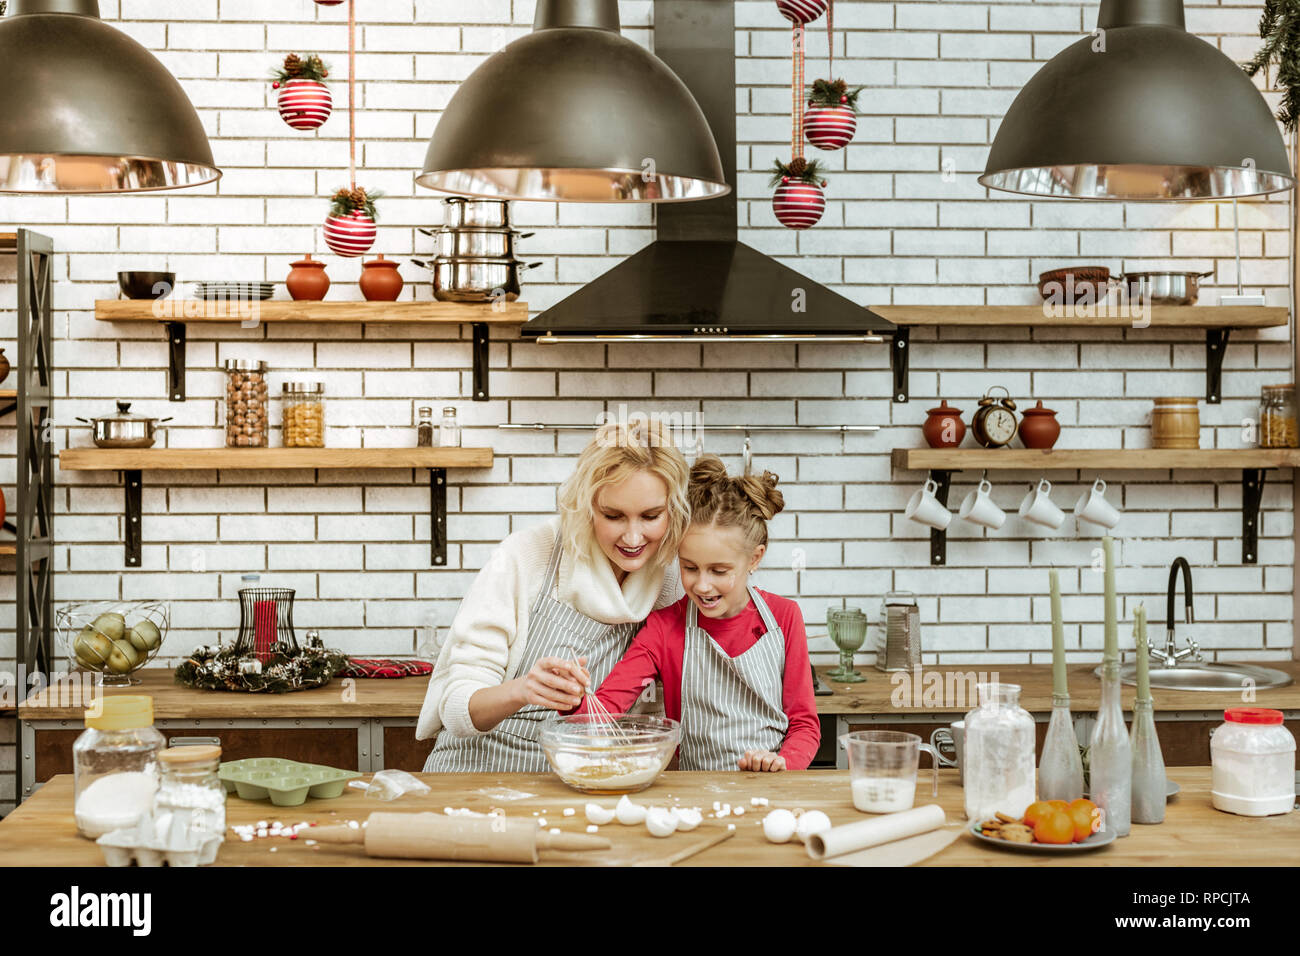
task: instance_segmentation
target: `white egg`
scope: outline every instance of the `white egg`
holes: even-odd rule
[[[646,806],[630,801],[625,794],[620,799],[615,809],[615,816],[619,823],[626,825],[638,825],[644,822],[647,814]]]
[[[794,814],[785,809],[776,809],[766,815],[762,823],[765,836],[772,843],[784,843],[789,841],[796,831],[796,820]]]
[[[699,826],[702,821],[703,817],[702,813],[697,809],[689,808],[684,808],[676,810],[677,820],[677,826],[679,830],[686,831],[692,830]]]
[[[587,803],[585,806],[585,815],[589,823],[600,825],[608,824],[614,820],[615,816],[615,810],[595,803]]]
[[[797,821],[796,836],[799,841],[806,843],[808,838],[831,828],[831,822],[826,814],[818,810],[814,810],[803,813]]]
[[[645,822],[648,831],[655,837],[668,837],[677,829],[677,821],[671,811],[660,807],[650,807],[646,813]]]

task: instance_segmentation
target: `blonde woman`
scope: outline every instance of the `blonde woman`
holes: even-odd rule
[[[674,558],[690,517],[686,494],[690,469],[662,422],[641,419],[603,426],[581,454],[574,472],[559,489],[559,516],[538,526],[511,534],[492,555],[461,602],[431,678],[416,730],[417,740],[437,735],[425,772],[544,772],[548,766],[537,739],[543,723],[581,703],[583,665],[595,687],[607,676],[651,611],[674,603],[682,593]]]

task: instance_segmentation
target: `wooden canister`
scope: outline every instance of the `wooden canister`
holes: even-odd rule
[[[1152,414],[1152,447],[1172,449],[1199,449],[1199,418],[1198,399],[1194,397],[1167,397],[1154,399],[1154,406]]]

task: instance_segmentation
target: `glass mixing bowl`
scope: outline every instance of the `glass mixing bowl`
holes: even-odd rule
[[[644,715],[626,715],[606,721],[583,713],[544,723],[540,735],[541,746],[553,770],[567,786],[584,793],[613,795],[637,792],[650,786],[670,761],[680,741],[681,731],[679,722],[664,718]]]

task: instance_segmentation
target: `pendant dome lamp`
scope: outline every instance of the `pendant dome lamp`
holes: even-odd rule
[[[0,193],[112,193],[147,191],[196,186],[219,178],[205,131],[182,88],[157,59],[139,43],[100,19],[97,0],[10,0],[8,15],[0,20],[0,87],[9,106],[0,120]]]
[[[729,193],[716,143],[703,113],[689,90],[664,62],[621,34],[617,0],[537,0],[533,32],[512,42],[480,65],[463,83],[447,105],[432,136],[417,184],[442,192],[493,199],[590,202],[671,202],[709,199]]]
[[[1096,200],[1177,201],[1250,197],[1289,189],[1296,185],[1279,129],[1265,100],[1241,67],[1213,46],[1186,31],[1182,0],[1102,0],[1095,32],[1055,55],[1020,91],[997,130],[980,183],[991,188],[1033,196]]]

